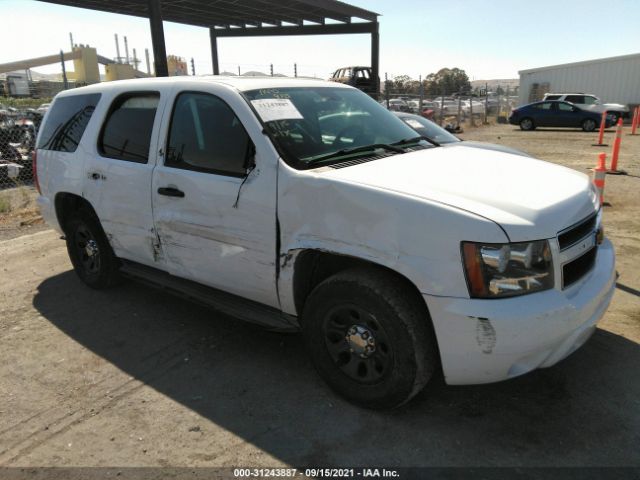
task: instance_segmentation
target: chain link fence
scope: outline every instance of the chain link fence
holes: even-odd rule
[[[423,85],[417,82],[409,93],[407,88],[397,88],[392,80],[382,80],[382,92],[379,100],[381,104],[391,111],[410,113],[427,118],[453,132],[461,132],[464,127],[471,127],[494,123],[506,123],[511,110],[518,105],[518,96],[506,90],[501,88],[496,92],[485,90],[478,92],[451,90],[443,89],[437,94],[426,92]]]
[[[33,184],[32,156],[38,131],[43,117],[43,112],[33,108],[22,108],[9,107],[0,109],[0,190],[20,186]]]

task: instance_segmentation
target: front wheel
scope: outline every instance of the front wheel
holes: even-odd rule
[[[107,288],[117,283],[119,279],[119,263],[96,216],[92,212],[82,209],[73,213],[66,223],[65,232],[68,253],[76,273],[85,284],[92,288],[98,289]]]
[[[523,118],[519,123],[521,130],[526,131],[530,131],[535,129],[535,125],[532,119],[528,118]]]
[[[337,274],[320,283],[312,292],[306,302],[303,314],[303,334],[315,366],[321,376],[335,391],[354,403],[371,408],[391,408],[401,405],[418,393],[431,377],[438,363],[438,356],[434,333],[424,304],[405,282],[377,269],[352,269]]]
[[[592,132],[596,129],[597,125],[594,119],[585,119],[582,123],[582,127],[583,131],[588,132]]]

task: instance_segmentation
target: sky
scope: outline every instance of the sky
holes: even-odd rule
[[[530,68],[640,52],[640,35],[638,27],[640,16],[640,0],[617,0],[612,3],[590,0],[402,0],[346,0],[351,4],[380,13],[380,78],[406,74],[416,79],[444,67],[464,69],[472,80],[505,78],[517,78],[519,70]],[[3,40],[0,46],[0,63],[47,55],[70,49],[69,31],[73,33],[74,42],[95,46],[101,56],[116,57],[114,34],[119,34],[121,55],[124,55],[123,36],[127,36],[131,57],[136,47],[138,58],[144,59],[145,47],[152,51],[148,20],[144,19],[57,5],[31,0],[0,0]],[[368,65],[370,61],[370,35],[316,36],[244,38],[223,38],[218,40],[220,68],[231,72],[255,70],[268,73],[272,63],[277,74],[293,75],[293,64],[297,62],[299,75],[327,77],[337,68],[352,65]],[[208,29],[164,22],[167,53],[194,60],[196,74],[212,74]],[[34,69],[44,73],[60,73],[59,64]],[[66,67],[72,70],[72,61]],[[140,69],[147,70],[143,62]]]

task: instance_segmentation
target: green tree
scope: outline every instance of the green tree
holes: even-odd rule
[[[441,68],[438,72],[427,75],[425,82],[425,91],[428,96],[435,96],[443,94],[448,95],[460,92],[467,92],[471,90],[471,85],[468,76],[464,70],[457,68]]]

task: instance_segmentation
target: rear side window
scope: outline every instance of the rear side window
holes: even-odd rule
[[[83,134],[102,94],[93,94],[75,95],[58,98],[53,104],[41,131],[37,147],[39,149],[67,152],[73,152],[77,149]]]
[[[169,167],[234,176],[244,176],[249,158],[253,150],[253,145],[243,125],[228,105],[221,99],[210,94],[185,92],[178,96],[174,107],[168,140],[165,165]]]
[[[584,102],[584,98],[586,97],[579,95],[570,95],[565,98],[565,101],[578,104],[583,104]]]
[[[98,144],[98,151],[105,157],[140,163],[147,163],[152,132],[160,94],[156,92],[126,94],[119,97],[114,101],[102,129]]]
[[[543,102],[545,103],[540,103],[533,106],[534,108],[544,110],[551,110],[552,104],[553,103],[547,102]]]

